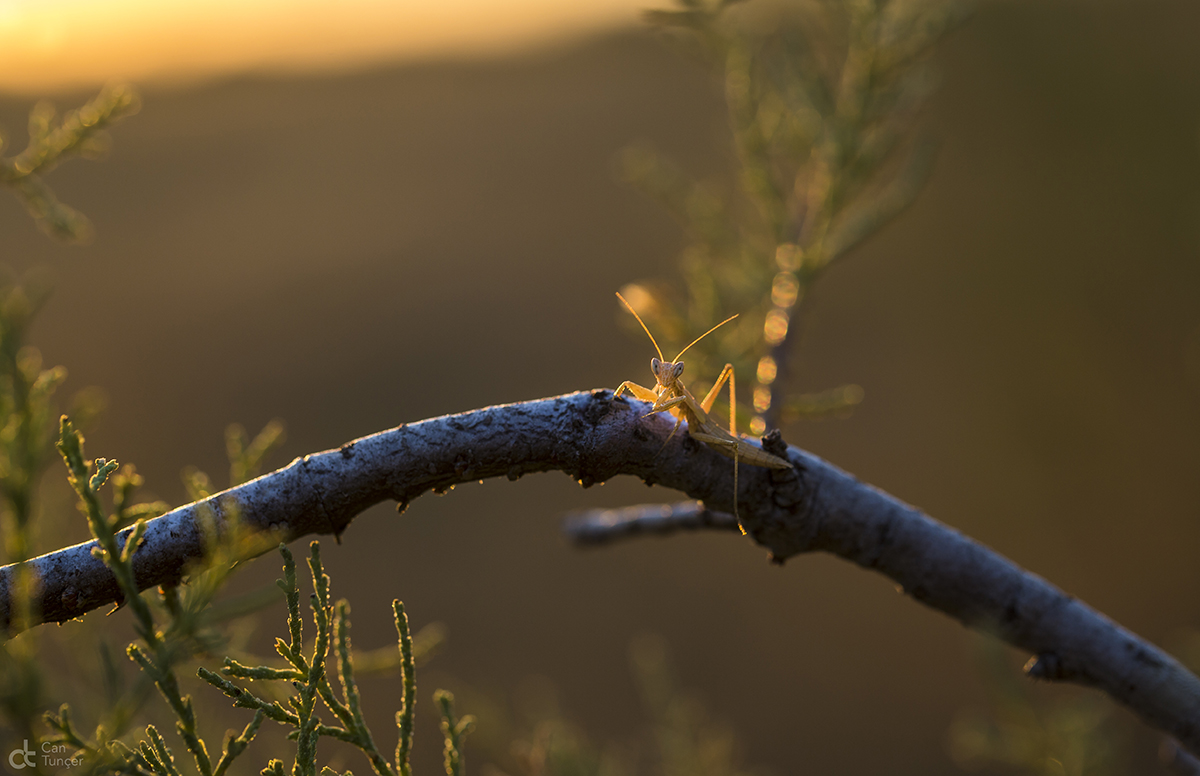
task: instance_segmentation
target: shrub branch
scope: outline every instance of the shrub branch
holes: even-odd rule
[[[651,535],[664,536],[687,531],[709,531],[740,532],[738,521],[732,514],[710,510],[702,502],[683,501],[670,504],[645,504],[615,509],[584,510],[570,514],[564,521],[564,532],[577,546],[597,546],[625,539]]]
[[[146,522],[133,562],[138,587],[178,583],[187,564],[201,558],[205,545],[200,518],[220,525],[233,514],[249,527],[275,531],[290,539],[310,534],[341,534],[359,512],[385,499],[397,500],[400,511],[425,491],[443,492],[459,483],[504,476],[514,480],[530,472],[563,470],[586,487],[622,473],[681,491],[719,512],[732,512],[733,462],[682,433],[663,446],[674,422],[663,415],[644,417],[647,405],[598,390],[476,410],[405,425],[348,443],[339,449],[308,455],[279,470]],[[1026,670],[1035,678],[1072,682],[1100,689],[1138,714],[1147,723],[1175,737],[1190,752],[1200,755],[1200,681],[1175,659],[1038,577],[953,529],[802,450],[786,447],[776,434],[765,438],[767,449],[794,462],[793,471],[742,467],[738,505],[747,532],[778,563],[803,552],[826,551],[890,577],[909,596],[970,626],[994,633],[1033,656]],[[29,563],[42,583],[37,607],[43,621],[65,621],[120,598],[118,583],[86,543],[35,558]],[[14,566],[0,568],[0,622],[12,628],[10,592],[13,588]]]

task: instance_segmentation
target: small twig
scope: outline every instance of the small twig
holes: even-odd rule
[[[357,513],[389,497],[404,507],[421,493],[484,478],[560,469],[587,486],[623,473],[678,490],[718,511],[732,511],[733,462],[683,433],[666,443],[674,422],[661,415],[646,417],[647,403],[617,398],[606,389],[484,409],[424,421],[356,440],[339,449],[307,456],[280,470],[146,522],[142,545],[133,557],[135,578],[140,589],[179,582],[189,562],[200,560],[205,546],[197,520],[202,513],[217,528],[237,514],[246,526],[294,538],[313,533],[342,533]],[[804,451],[784,445],[777,434],[764,439],[766,451],[794,462],[790,471],[742,466],[737,497],[743,525],[756,543],[769,550],[775,563],[805,552],[825,551],[886,575],[911,597],[972,627],[992,632],[1035,657],[1029,673],[1046,680],[1069,681],[1100,689],[1196,754],[1200,754],[1200,680],[1173,658],[1042,579],[955,530]],[[41,621],[62,621],[119,599],[118,585],[106,567],[92,556],[90,542],[30,560],[41,584],[37,607]],[[10,625],[14,566],[0,568],[0,623]]]
[[[647,535],[666,536],[685,531],[713,530],[727,532],[740,532],[739,524],[732,514],[708,510],[701,501],[684,501],[671,504],[647,504],[614,509],[581,511],[569,514],[564,520],[564,533],[578,546],[595,546],[607,544],[618,540]]]

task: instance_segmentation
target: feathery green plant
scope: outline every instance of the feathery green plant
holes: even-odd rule
[[[255,710],[255,721],[265,717],[295,729],[288,736],[297,742],[297,752],[291,771],[292,776],[316,776],[317,742],[323,735],[351,744],[362,751],[378,776],[411,776],[410,757],[415,709],[414,648],[403,603],[393,600],[393,615],[398,634],[400,661],[403,678],[403,697],[395,719],[400,739],[391,762],[380,753],[362,713],[349,636],[349,604],[343,600],[332,606],[329,595],[329,577],[323,572],[318,541],[310,544],[309,566],[314,588],[310,601],[317,635],[310,654],[304,655],[303,628],[295,563],[287,546],[279,545],[284,559],[284,578],[278,582],[287,597],[289,643],[277,638],[276,650],[287,662],[289,667],[247,666],[227,657],[221,672],[230,677],[255,681],[291,681],[298,693],[287,700],[287,706],[257,695],[214,672],[200,667],[198,676],[235,700],[233,706]],[[462,741],[474,723],[473,717],[455,718],[452,695],[440,690],[434,696],[443,717],[446,771],[449,776],[462,776]],[[339,699],[329,679],[326,662],[331,645],[336,651],[336,672],[342,691]],[[324,725],[319,715],[318,698],[340,724]],[[284,763],[274,759],[262,773],[283,774]]]
[[[1035,776],[1100,776],[1120,772],[1122,742],[1112,726],[1107,707],[1088,694],[1062,696],[1061,687],[1054,702],[1038,698],[1027,680],[1019,679],[1009,662],[1006,647],[997,639],[985,637],[979,640],[981,671],[988,694],[987,709],[960,712],[952,725],[948,740],[951,757],[962,766],[974,768],[990,765],[999,765]]]
[[[65,415],[61,420],[58,447],[67,465],[68,475],[97,544],[92,553],[111,570],[122,592],[122,606],[128,606],[134,615],[134,629],[142,643],[129,645],[127,654],[157,688],[177,718],[176,730],[193,758],[200,776],[219,776],[246,746],[262,721],[252,722],[241,735],[227,740],[220,760],[214,765],[198,729],[193,702],[182,690],[174,667],[197,654],[210,653],[224,643],[208,612],[214,598],[240,561],[260,554],[274,542],[271,538],[241,530],[235,521],[218,532],[214,520],[202,525],[208,561],[203,569],[193,570],[185,587],[160,587],[153,602],[139,591],[134,574],[134,557],[146,528],[145,507],[126,507],[132,489],[138,482],[130,476],[113,478],[115,509],[107,513],[100,497],[100,489],[119,468],[117,462],[100,458],[92,462],[84,458],[83,439]],[[91,740],[85,740],[74,727],[69,707],[64,705],[57,714],[47,714],[46,721],[57,734],[46,741],[74,748],[76,756],[96,772],[153,773],[162,776],[178,774],[174,759],[155,726],[146,727],[148,737],[132,750],[114,739],[131,717],[131,710],[123,709],[116,730],[101,722]],[[161,627],[155,615],[155,606],[167,623]],[[132,527],[122,532],[121,525],[133,518]]]
[[[57,445],[97,546],[93,552],[112,572],[122,592],[121,606],[131,610],[139,643],[129,645],[127,653],[146,679],[124,695],[111,690],[114,701],[90,737],[82,735],[69,704],[44,717],[52,733],[43,737],[36,724],[42,704],[43,683],[37,648],[38,631],[27,631],[0,646],[0,706],[18,738],[72,753],[71,764],[89,773],[122,773],[140,776],[180,776],[181,767],[156,725],[147,725],[144,739],[131,748],[121,741],[153,684],[177,719],[175,727],[200,776],[223,776],[254,738],[266,718],[296,725],[297,752],[292,774],[314,776],[318,736],[331,735],[362,748],[379,774],[412,776],[408,758],[412,743],[416,662],[434,651],[444,637],[438,627],[426,628],[413,640],[402,604],[393,603],[401,650],[396,658],[375,651],[364,656],[364,671],[402,670],[405,692],[397,723],[401,737],[392,765],[377,750],[362,714],[350,651],[348,603],[339,601],[331,621],[327,577],[321,570],[318,544],[313,544],[314,613],[318,634],[311,657],[304,657],[294,563],[283,547],[291,644],[278,643],[291,669],[245,668],[233,658],[226,658],[226,672],[246,678],[288,678],[298,682],[299,694],[289,701],[292,711],[243,691],[236,697],[256,699],[256,713],[239,734],[229,734],[215,763],[200,732],[192,699],[182,691],[176,667],[199,656],[214,655],[228,644],[218,625],[252,612],[271,601],[257,593],[214,605],[215,597],[241,560],[263,553],[276,539],[247,533],[233,520],[219,527],[212,514],[199,515],[207,550],[204,566],[187,570],[186,583],[142,595],[136,584],[133,562],[148,520],[168,510],[163,502],[135,503],[134,494],[144,481],[131,466],[84,458],[82,435],[65,415],[59,423]],[[43,285],[10,281],[0,284],[0,487],[4,544],[9,560],[19,564],[33,557],[34,487],[53,456],[53,393],[66,375],[61,367],[43,371],[38,352],[24,345],[26,328],[47,294]],[[31,112],[28,147],[12,158],[0,157],[0,182],[10,186],[45,230],[58,238],[80,242],[91,232],[86,217],[58,201],[40,176],[70,155],[95,156],[107,146],[103,128],[138,108],[137,96],[126,87],[113,87],[56,122],[53,108],[42,102]],[[283,440],[283,426],[275,420],[251,440],[241,426],[230,426],[225,435],[232,486],[259,475],[266,458]],[[455,776],[462,774],[462,741],[474,722],[471,717],[456,719],[450,694],[436,695],[446,733],[446,769]],[[12,631],[19,634],[34,620],[28,608],[38,581],[17,566]],[[191,499],[200,500],[215,491],[207,475],[192,468],[183,475]],[[343,698],[336,699],[325,672],[331,628]],[[343,726],[321,725],[315,701],[318,695]],[[72,413],[87,420],[96,413],[96,400],[87,394]],[[201,668],[201,676],[227,691],[233,684]],[[117,686],[117,667],[106,661],[106,685]],[[112,509],[106,509],[100,491],[105,484],[112,486]],[[262,773],[283,773],[282,761],[273,760]]]
[[[11,157],[0,156],[0,182],[11,187],[41,227],[53,236],[69,241],[79,242],[91,237],[91,227],[85,216],[59,201],[41,176],[70,155],[94,159],[108,149],[108,138],[103,131],[118,119],[136,112],[139,106],[139,99],[133,90],[123,84],[106,88],[85,105],[58,118],[54,108],[49,102],[40,102],[31,113],[28,126],[29,141],[25,149]]]
[[[53,458],[56,409],[53,395],[67,374],[61,366],[43,370],[40,353],[27,344],[28,327],[48,295],[48,287],[35,272],[20,280],[6,273],[0,284],[0,530],[7,561],[16,564],[11,592],[10,628],[14,633],[24,631],[35,618],[31,605],[38,581],[24,563],[35,555],[36,491],[40,478]],[[80,241],[89,233],[86,218],[58,201],[41,176],[70,155],[95,156],[107,146],[103,128],[137,109],[137,96],[127,87],[112,87],[101,92],[94,100],[56,122],[53,109],[45,102],[34,108],[29,119],[29,141],[25,150],[12,157],[0,156],[0,183],[9,185],[47,232],[64,239]],[[16,738],[37,742],[45,680],[39,660],[42,636],[29,631],[0,645],[0,709]],[[97,413],[99,402],[95,393],[81,392],[72,411],[86,422]],[[122,492],[127,498],[139,480],[131,469],[121,476]],[[133,520],[132,503],[117,508]],[[138,514],[149,515],[160,505],[148,505]]]
[[[379,752],[362,713],[349,638],[349,605],[346,601],[330,604],[328,575],[324,573],[317,541],[312,543],[309,565],[314,587],[311,603],[317,635],[310,654],[305,655],[299,591],[294,560],[284,544],[279,547],[284,559],[284,579],[278,582],[287,602],[290,643],[278,638],[276,648],[289,667],[249,666],[226,656],[222,673],[237,679],[291,681],[298,692],[284,704],[258,696],[202,666],[197,675],[235,700],[234,706],[256,711],[239,735],[229,734],[215,764],[199,731],[192,698],[182,693],[175,666],[197,655],[212,654],[224,643],[212,626],[213,598],[241,560],[261,554],[272,538],[239,530],[236,523],[218,530],[213,522],[204,526],[208,548],[205,567],[190,574],[186,586],[159,589],[152,600],[138,591],[132,565],[146,524],[141,518],[122,534],[120,510],[106,514],[98,491],[118,468],[116,461],[84,459],[82,437],[64,416],[58,445],[98,546],[93,553],[111,569],[123,593],[123,603],[134,612],[134,627],[142,643],[129,646],[127,653],[158,689],[177,719],[175,727],[201,776],[223,776],[235,759],[246,750],[266,718],[296,728],[289,737],[297,743],[291,776],[316,776],[317,742],[322,735],[336,738],[362,750],[379,776],[412,776],[409,761],[413,728],[416,652],[402,603],[393,601],[405,695],[397,719],[400,740],[392,763]],[[113,736],[117,732],[101,723],[92,739],[85,739],[76,729],[68,705],[49,715],[45,719],[56,734],[45,741],[68,748],[91,772],[167,776],[181,776],[180,766],[155,724],[145,727],[146,738],[130,749]],[[441,692],[435,696],[444,720],[447,774],[462,774],[462,740],[472,727],[473,718],[456,719],[450,694]],[[234,472],[250,473],[260,458],[256,452],[246,459],[247,450],[265,451],[281,432],[270,426],[253,444],[230,444]],[[331,647],[336,653],[336,671],[342,691],[339,699],[328,678],[327,661]],[[318,698],[339,723],[324,725],[319,714]],[[273,759],[262,773],[283,773],[283,761]],[[167,621],[161,628],[155,616],[156,607]],[[193,483],[207,479],[196,475]]]
[[[528,738],[516,741],[512,746],[512,753],[524,776],[626,776],[633,772],[615,749],[597,749],[582,730],[556,714],[549,718],[538,720]]]
[[[929,148],[909,142],[914,116],[929,83],[920,65],[933,44],[964,15],[968,0],[823,0],[801,9],[744,9],[738,0],[680,0],[678,9],[648,12],[649,21],[678,34],[721,74],[738,165],[739,198],[721,197],[713,186],[690,181],[678,168],[647,147],[629,148],[619,161],[623,176],[662,202],[680,221],[692,240],[682,258],[683,289],[660,283],[630,284],[622,292],[648,324],[666,340],[683,343],[734,312],[744,316],[734,331],[701,342],[692,352],[699,373],[714,375],[724,361],[732,362],[738,374],[754,373],[752,434],[799,417],[844,413],[862,400],[862,388],[849,385],[813,394],[795,394],[789,363],[795,344],[800,305],[825,271],[912,202],[930,164]]]
[[[634,748],[598,747],[591,743],[585,733],[564,719],[556,709],[536,720],[530,737],[515,742],[512,752],[524,776],[631,776],[635,773],[646,772],[666,776],[748,776],[748,772],[736,763],[734,735],[728,728],[711,720],[698,700],[678,688],[671,667],[665,642],[655,637],[643,637],[632,644],[630,652],[631,663],[652,738],[652,755],[647,769],[634,768],[634,759],[626,754]]]
[[[643,704],[650,716],[658,756],[659,772],[664,776],[747,776],[747,772],[735,765],[733,732],[727,728],[709,721],[699,703],[677,689],[668,658],[666,646],[660,639],[644,638],[634,643],[631,650],[631,661],[640,687]]]
[[[31,607],[38,580],[24,563],[35,555],[35,491],[41,475],[52,458],[53,396],[66,374],[62,368],[43,369],[39,352],[25,345],[27,328],[45,296],[45,290],[34,283],[30,291],[10,278],[0,288],[0,528],[7,560],[18,565],[13,576],[11,627],[16,631],[24,630],[36,619]],[[37,637],[32,636],[0,646],[0,706],[9,725],[20,739],[37,741],[35,727],[40,715],[43,676],[38,660]]]
[[[668,208],[691,238],[681,260],[682,288],[651,282],[632,283],[621,291],[662,339],[684,342],[734,312],[750,322],[721,337],[707,338],[690,351],[700,373],[714,374],[725,361],[754,376],[752,433],[800,418],[845,414],[864,399],[860,386],[846,385],[814,393],[798,394],[793,366],[803,305],[824,273],[913,202],[925,179],[932,159],[931,145],[913,140],[915,115],[931,83],[923,64],[932,47],[971,10],[971,0],[818,0],[801,8],[754,11],[738,0],[679,0],[677,9],[650,12],[647,17],[709,63],[722,79],[737,164],[737,196],[722,196],[714,185],[691,181],[679,168],[646,146],[627,149],[620,159],[621,174]],[[1011,670],[997,668],[998,654],[989,654],[987,675],[993,696],[988,714],[961,716],[951,735],[954,754],[963,764],[1002,763],[1033,773],[1107,773],[1116,758],[1117,744],[1105,734],[1104,716],[1093,698],[1048,707],[1011,679]]]

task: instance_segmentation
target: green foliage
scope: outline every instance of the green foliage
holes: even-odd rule
[[[176,668],[196,658],[219,654],[229,642],[219,627],[230,619],[251,613],[278,598],[257,593],[215,604],[216,596],[242,560],[261,554],[277,539],[244,531],[234,519],[219,527],[213,515],[200,509],[198,520],[206,543],[205,564],[187,571],[185,584],[144,594],[137,589],[134,565],[148,517],[162,511],[160,505],[134,504],[133,494],[142,481],[133,469],[106,459],[86,460],[83,438],[66,416],[61,419],[58,447],[97,546],[92,552],[110,568],[122,591],[122,606],[132,611],[139,642],[129,646],[126,653],[159,692],[176,720],[175,728],[199,776],[223,776],[252,741],[266,718],[292,727],[297,748],[291,776],[316,776],[317,739],[327,735],[361,748],[379,775],[408,776],[415,705],[414,671],[417,660],[432,653],[443,637],[437,628],[411,637],[403,607],[398,600],[393,606],[400,647],[395,661],[371,652],[370,667],[375,671],[396,667],[403,671],[405,692],[396,722],[401,736],[394,765],[380,755],[362,713],[350,644],[349,605],[344,601],[332,606],[317,543],[313,543],[309,565],[315,588],[311,603],[317,635],[310,654],[305,655],[299,591],[294,561],[284,546],[284,579],[278,583],[287,602],[289,643],[279,640],[276,648],[290,665],[249,667],[231,657],[224,658],[225,675],[252,680],[287,680],[298,690],[284,705],[243,690],[216,673],[200,667],[199,676],[235,699],[235,705],[256,711],[240,733],[228,733],[215,763],[201,734],[192,698],[183,692]],[[68,704],[45,718],[53,734],[40,738],[28,723],[29,740],[69,748],[88,773],[122,773],[143,776],[181,776],[184,769],[156,725],[145,726],[145,737],[130,748],[121,741],[145,695],[140,686],[113,705],[90,737],[81,733]],[[237,427],[228,432],[232,478],[252,477],[282,437],[282,427],[275,421],[250,442]],[[472,723],[470,718],[456,720],[448,697],[437,700],[448,722],[447,765],[456,775],[462,772],[461,740]],[[194,470],[185,476],[190,489],[198,499],[212,491],[207,476]],[[10,721],[32,717],[41,698],[36,689],[25,692],[24,716],[10,713]],[[336,697],[327,675],[327,656],[334,648],[342,698]],[[317,698],[337,717],[338,725],[323,725],[318,712]],[[16,677],[38,678],[36,660],[30,658]],[[100,491],[108,484],[113,488],[112,510],[106,508]],[[273,760],[263,773],[283,773],[281,761]],[[14,642],[0,650],[0,656],[12,661]]]
[[[10,591],[9,629],[12,634],[27,630],[36,619],[34,604],[38,581],[25,562],[35,555],[35,494],[40,477],[54,457],[55,408],[53,395],[67,374],[62,367],[43,369],[39,351],[27,345],[27,329],[49,293],[46,284],[34,273],[20,281],[7,274],[0,282],[0,531],[7,560],[15,564]],[[25,151],[12,158],[0,157],[0,182],[10,185],[44,227],[63,238],[80,239],[86,234],[87,220],[57,201],[39,175],[70,154],[93,154],[102,148],[102,128],[135,107],[137,98],[128,89],[113,89],[102,93],[88,105],[55,123],[52,109],[40,104],[30,116],[30,142]],[[0,645],[0,708],[17,738],[37,742],[45,681],[40,663],[39,636],[29,633]],[[93,393],[78,396],[73,411],[86,420],[95,415],[99,403]],[[136,486],[131,470],[124,481],[126,498]]]
[[[252,440],[248,440],[246,430],[239,423],[228,426],[225,433],[227,454],[230,465],[229,486],[233,487],[244,483],[258,476],[267,457],[283,443],[285,436],[283,422],[273,419]],[[189,497],[192,501],[200,501],[214,494],[217,490],[207,474],[193,467],[186,467],[183,473],[183,481]]]
[[[631,661],[649,723],[648,730],[652,737],[650,767],[644,771],[635,767],[634,758],[627,755],[634,747],[623,749],[611,746],[601,749],[591,743],[584,732],[567,721],[553,708],[536,720],[531,736],[514,744],[514,755],[524,776],[631,776],[636,773],[647,772],[663,776],[746,776],[750,773],[736,763],[735,739],[730,729],[711,720],[698,700],[679,690],[671,669],[666,646],[660,638],[645,637],[632,644]]]
[[[813,395],[775,395],[778,383],[787,384],[789,350],[794,344],[798,308],[822,273],[913,201],[932,158],[926,145],[908,143],[914,114],[928,86],[920,64],[931,46],[965,14],[966,0],[823,0],[800,9],[750,10],[728,0],[681,0],[679,10],[649,12],[648,18],[695,49],[722,77],[738,165],[739,197],[724,197],[716,186],[693,181],[648,147],[629,148],[620,160],[623,176],[663,203],[681,223],[693,241],[682,257],[683,289],[652,282],[628,286],[622,291],[650,326],[667,341],[682,344],[733,312],[743,315],[735,332],[701,342],[692,358],[700,362],[694,373],[714,375],[724,361],[733,363],[738,374],[755,374],[753,433],[798,417],[844,412],[861,401],[862,389],[851,385]]]
[[[231,424],[226,431],[226,445],[228,458],[230,462],[230,487],[240,485],[260,475],[266,458],[285,441],[285,433],[283,423],[278,420],[273,420],[266,425],[253,440],[249,440],[245,430],[240,424]]]
[[[440,690],[435,693],[434,698],[442,717],[441,727],[445,741],[444,750],[444,757],[445,769],[448,776],[463,776],[463,760],[461,750],[462,741],[465,737],[474,727],[474,717],[467,716],[460,719],[456,717],[454,710],[454,697],[449,691]]]
[[[224,643],[210,610],[213,599],[241,560],[260,554],[271,539],[242,531],[235,522],[219,533],[210,522],[202,526],[207,549],[207,564],[190,575],[190,584],[182,588],[160,587],[153,602],[138,591],[133,560],[146,530],[146,517],[137,517],[131,528],[122,531],[120,526],[132,516],[155,511],[143,505],[129,507],[130,496],[139,479],[132,472],[112,477],[114,510],[108,513],[103,505],[99,490],[119,468],[117,462],[103,459],[85,460],[82,436],[65,416],[61,420],[58,447],[66,463],[70,480],[97,545],[92,553],[109,567],[122,591],[123,602],[134,614],[134,629],[142,643],[129,645],[126,653],[156,687],[177,719],[175,728],[202,776],[220,776],[246,747],[262,720],[254,721],[239,735],[227,738],[220,760],[214,765],[198,730],[195,710],[191,698],[183,693],[174,667],[198,654],[207,654]],[[47,714],[47,722],[57,735],[46,740],[75,748],[77,756],[96,772],[179,774],[174,758],[154,724],[146,727],[147,738],[130,750],[115,739],[132,718],[132,709],[118,707],[119,716],[107,724],[101,723],[88,741],[73,727],[69,707],[63,706],[58,714]]]
[[[278,638],[275,648],[288,663],[287,667],[248,666],[230,657],[224,658],[224,675],[247,680],[291,682],[297,691],[285,704],[259,696],[202,667],[197,670],[199,677],[234,699],[234,706],[254,710],[254,715],[239,734],[228,734],[215,764],[199,731],[193,700],[182,692],[175,667],[198,655],[212,655],[226,643],[216,627],[227,616],[247,613],[237,605],[223,609],[212,604],[217,593],[241,560],[260,554],[271,537],[246,533],[235,524],[217,528],[211,518],[201,521],[207,544],[205,565],[189,574],[186,586],[159,589],[153,599],[137,591],[133,562],[147,523],[141,518],[123,533],[118,529],[124,515],[137,510],[118,507],[106,513],[99,490],[111,480],[117,506],[128,502],[134,479],[113,476],[119,465],[112,460],[85,460],[82,437],[64,416],[58,445],[68,468],[68,474],[98,545],[92,552],[114,572],[142,644],[131,644],[126,652],[159,691],[176,718],[175,731],[187,748],[199,776],[223,776],[236,758],[246,750],[266,718],[294,728],[289,738],[297,743],[291,776],[316,776],[317,743],[324,735],[359,747],[379,776],[408,776],[415,705],[414,670],[417,654],[402,604],[396,600],[392,607],[399,638],[399,664],[404,676],[404,694],[396,722],[401,738],[392,764],[379,752],[362,713],[350,642],[349,604],[329,602],[330,578],[323,572],[318,543],[312,542],[309,564],[314,590],[310,603],[317,632],[310,654],[305,654],[299,590],[294,560],[285,546],[279,545],[284,559],[284,579],[279,581],[287,606],[290,643]],[[56,734],[44,740],[71,748],[90,772],[169,776],[182,776],[179,764],[155,724],[145,727],[146,737],[130,749],[116,738],[126,726],[100,723],[90,740],[77,732],[69,706],[45,718]],[[457,721],[449,694],[436,696],[444,718],[447,773],[462,774],[461,741],[474,721],[469,717]],[[245,449],[266,450],[281,432],[273,425],[250,446],[230,447],[233,471],[249,472],[261,461],[262,453],[247,462]],[[338,698],[328,678],[327,660],[332,647],[342,696]],[[324,725],[319,714],[318,698],[340,724]],[[283,773],[282,761],[272,760],[262,773]],[[426,636],[424,651],[429,652],[437,639]],[[120,721],[128,721],[131,715],[127,709]],[[160,627],[156,613],[167,623]],[[208,479],[196,473],[192,480]]]
[[[34,282],[31,290],[9,278],[0,288],[0,494],[2,509],[4,547],[9,562],[22,563],[33,556],[34,500],[37,481],[53,457],[52,435],[54,414],[53,394],[67,375],[63,368],[42,369],[41,353],[25,344],[28,327],[46,295],[45,289]],[[34,614],[29,608],[37,582],[24,566],[19,566],[15,575],[14,609],[11,628],[25,630]],[[5,656],[2,671],[15,681],[5,687],[15,689],[24,685],[17,695],[4,702],[27,703],[32,687],[23,662],[14,651]],[[25,674],[25,680],[17,680],[13,671]]]
[[[985,679],[989,697],[988,709],[961,713],[950,730],[949,746],[952,757],[963,766],[975,768],[987,765],[998,765],[1034,776],[1099,776],[1119,772],[1120,739],[1115,736],[1103,700],[1090,693],[1064,697],[1062,688],[1057,688],[1055,701],[1039,698],[1030,682],[1021,678],[1010,663],[1005,646],[997,639],[988,638],[980,641],[981,673]]]
[[[531,776],[624,776],[631,772],[626,764],[615,751],[595,749],[581,730],[559,717],[538,721],[528,741],[518,741],[513,749],[524,774]]]
[[[138,97],[129,87],[117,85],[107,88],[79,109],[69,111],[59,119],[53,106],[45,102],[39,103],[31,113],[28,127],[29,141],[25,149],[11,158],[0,156],[0,182],[12,188],[42,228],[53,236],[70,241],[84,241],[90,236],[90,224],[83,215],[59,201],[41,176],[70,155],[94,159],[108,149],[108,139],[103,130],[115,121],[136,111],[139,106]]]
[[[310,600],[317,635],[310,654],[304,655],[303,622],[294,559],[284,544],[279,547],[284,559],[284,579],[278,581],[287,601],[289,642],[277,638],[275,648],[288,665],[282,668],[263,665],[249,667],[227,657],[221,672],[227,676],[254,681],[289,681],[297,691],[285,705],[258,695],[203,667],[197,672],[201,678],[235,700],[233,706],[255,710],[255,721],[266,717],[293,729],[288,737],[298,743],[291,776],[316,776],[317,742],[322,735],[351,744],[362,751],[378,776],[409,776],[415,704],[414,647],[403,605],[397,600],[393,602],[404,688],[401,706],[395,718],[400,738],[393,763],[382,756],[362,714],[349,636],[349,604],[343,600],[332,606],[329,596],[329,578],[322,569],[318,542],[312,542],[309,564],[314,590]],[[473,724],[472,717],[455,718],[452,695],[441,690],[434,696],[443,717],[447,775],[460,776],[462,772],[461,742]],[[340,700],[332,688],[326,668],[331,643],[336,652],[336,672],[342,692]],[[319,715],[318,698],[340,724],[324,725]],[[283,773],[283,761],[273,760],[262,773]]]
[[[146,738],[131,749],[120,741],[146,696],[147,684],[156,686],[177,719],[175,727],[202,776],[222,776],[259,730],[263,716],[258,714],[239,734],[227,736],[220,759],[214,764],[199,733],[192,699],[182,693],[174,667],[198,655],[210,654],[227,643],[217,626],[271,602],[256,593],[214,606],[215,596],[241,560],[259,554],[275,542],[271,537],[249,535],[234,521],[218,530],[212,515],[201,512],[199,520],[207,549],[207,566],[191,569],[186,587],[161,587],[151,599],[138,592],[133,562],[148,520],[168,510],[163,502],[135,503],[134,494],[144,482],[131,465],[121,469],[116,461],[85,459],[82,436],[65,415],[60,419],[57,445],[97,546],[93,552],[115,574],[141,643],[130,645],[126,653],[148,679],[124,696],[116,691],[118,671],[111,660],[102,660],[111,704],[90,738],[80,733],[68,704],[44,718],[52,733],[44,738],[36,728],[44,683],[38,657],[39,632],[28,632],[0,646],[0,705],[19,738],[70,749],[87,772],[171,775],[180,773],[171,750],[154,724],[145,728]],[[5,282],[0,288],[0,488],[5,546],[9,559],[19,564],[33,556],[34,488],[53,455],[53,393],[66,375],[62,368],[42,370],[38,352],[24,345],[27,328],[46,295],[46,288],[35,283]],[[55,123],[52,110],[41,104],[31,116],[29,148],[13,159],[0,159],[0,180],[11,185],[50,232],[69,239],[81,239],[87,226],[85,218],[56,200],[38,176],[70,154],[90,155],[103,147],[102,127],[136,108],[136,97],[127,88],[108,89],[87,105]],[[282,441],[282,425],[273,421],[251,442],[240,427],[231,427],[227,434],[233,485],[258,474],[267,455]],[[36,621],[31,606],[38,583],[23,565],[16,566],[11,631],[20,632]],[[97,401],[86,395],[74,411],[86,419],[95,414]],[[196,471],[188,477],[193,493],[209,480]],[[100,491],[105,484],[112,485],[112,510],[106,509]]]
[[[7,561],[15,564],[10,592],[9,632],[18,633],[27,630],[37,619],[34,608],[38,581],[25,562],[36,554],[36,493],[41,476],[53,459],[56,422],[55,392],[67,375],[62,367],[43,369],[40,352],[26,344],[28,328],[48,295],[48,287],[35,272],[20,280],[7,274],[0,282],[0,532]],[[0,708],[18,739],[36,741],[45,681],[39,661],[39,637],[31,633],[0,646]],[[99,402],[93,392],[77,395],[73,410],[87,421],[96,414]],[[131,470],[124,480],[126,498],[137,485]],[[51,163],[49,150],[39,155],[38,170]],[[158,505],[139,508],[140,514],[151,515]],[[0,159],[0,169],[7,169],[14,161]],[[30,123],[40,122],[45,115],[36,112]]]
[[[668,661],[665,645],[658,639],[643,639],[633,645],[632,660],[642,693],[643,704],[650,714],[662,776],[746,776],[746,772],[736,766],[734,756],[734,737],[730,730],[707,720],[702,706],[695,700],[677,691]]]

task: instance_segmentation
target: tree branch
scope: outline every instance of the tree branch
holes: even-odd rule
[[[394,499],[401,510],[424,491],[442,491],[459,482],[559,469],[588,486],[622,473],[681,491],[719,511],[732,512],[733,481],[732,462],[682,433],[663,446],[674,422],[661,414],[644,418],[646,405],[599,390],[477,410],[406,425],[351,442],[338,449],[306,456],[277,471],[149,521],[142,545],[133,559],[140,588],[179,582],[188,563],[199,560],[204,546],[196,520],[199,509],[210,510],[218,525],[236,515],[252,528],[276,530],[289,540],[312,533],[342,533],[356,514],[379,501]],[[1100,689],[1196,754],[1200,754],[1200,681],[1173,658],[1037,576],[948,527],[808,453],[785,446],[776,433],[764,439],[766,449],[795,463],[791,471],[742,466],[737,504],[747,532],[779,563],[802,552],[826,551],[888,576],[913,598],[975,628],[986,629],[1034,656],[1026,670],[1038,679],[1070,681]],[[91,552],[91,544],[80,544],[30,561],[41,582],[38,622],[63,621],[119,599],[116,581]],[[13,566],[0,568],[0,623],[9,625]]]
[[[702,502],[684,501],[671,504],[646,504],[614,509],[583,510],[569,514],[564,520],[563,530],[571,541],[578,546],[596,546],[645,535],[666,536],[685,531],[711,530],[726,532],[740,532],[739,524],[732,514],[710,510]]]

